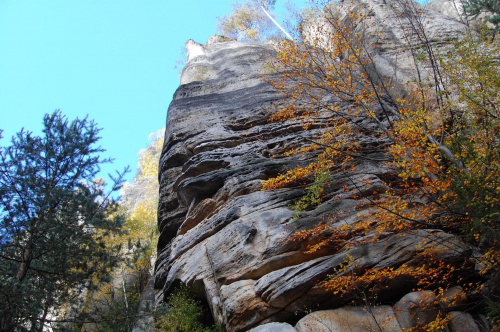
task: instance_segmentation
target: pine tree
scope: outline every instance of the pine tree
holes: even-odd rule
[[[494,26],[493,33],[496,34],[500,29],[500,1],[496,0],[465,0],[463,3],[464,12],[469,18],[476,19],[482,13],[486,13],[487,21]]]
[[[24,129],[12,138],[10,146],[0,148],[0,331],[41,331],[51,315],[61,304],[71,300],[70,292],[85,283],[89,287],[90,276],[97,272],[101,274],[113,264],[113,253],[105,246],[104,237],[107,232],[116,230],[121,223],[121,217],[114,212],[117,203],[104,193],[104,180],[95,178],[101,164],[111,162],[110,159],[100,159],[99,154],[105,150],[97,146],[100,130],[92,120],[78,118],[70,123],[58,110],[51,115],[45,115],[43,134],[39,137]],[[125,171],[115,178],[111,177],[113,181],[112,191],[119,190]]]

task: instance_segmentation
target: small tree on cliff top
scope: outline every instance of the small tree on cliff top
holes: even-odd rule
[[[277,104],[278,110],[271,118],[275,121],[301,121],[305,129],[322,127],[321,134],[306,146],[287,152],[291,155],[317,151],[317,156],[309,165],[299,167],[264,182],[263,189],[268,190],[299,184],[308,185],[305,197],[296,205],[301,209],[321,202],[325,183],[338,181],[335,176],[348,177],[361,159],[387,163],[389,167],[399,169],[399,178],[388,191],[364,195],[361,186],[349,194],[376,209],[370,215],[353,224],[335,225],[335,217],[329,222],[295,234],[292,239],[307,239],[313,243],[310,248],[311,253],[328,245],[333,250],[382,240],[387,235],[422,228],[441,229],[466,236],[472,244],[481,246],[483,254],[479,259],[482,274],[494,274],[500,272],[499,235],[500,203],[500,150],[498,146],[500,78],[500,67],[496,59],[500,54],[499,44],[472,34],[453,45],[453,51],[439,55],[427,38],[424,27],[425,14],[410,0],[393,1],[409,51],[414,57],[417,80],[403,86],[392,78],[380,75],[374,61],[377,32],[370,36],[367,28],[373,24],[368,12],[359,7],[351,7],[342,19],[329,5],[324,9],[324,25],[317,27],[318,32],[303,43],[283,41],[279,48],[277,59],[271,65],[275,71],[283,73],[281,78],[270,83],[287,98]],[[359,271],[354,282],[351,272],[349,277],[333,278],[324,282],[324,286],[346,294],[361,285],[370,291],[387,277],[403,275],[418,281],[419,287],[443,291],[441,280],[453,280],[469,289],[479,285],[466,283],[454,266],[440,260],[432,248],[421,253],[428,263],[420,268],[405,266]],[[385,157],[366,155],[359,143],[361,137],[372,137],[385,153]],[[356,262],[348,262],[337,276],[354,269]],[[491,303],[499,302],[495,295],[486,299]],[[362,187],[371,183],[367,178]]]
[[[218,29],[223,35],[243,41],[262,41],[278,35],[278,29],[290,39],[293,39],[286,30],[277,23],[270,13],[274,8],[276,0],[247,0],[242,3],[237,1],[232,4],[233,7],[231,13],[222,17],[218,17]]]
[[[261,4],[257,1],[252,1],[248,0],[243,3],[237,2],[233,3],[232,11],[229,15],[225,15],[222,17],[218,17],[218,30],[225,35],[229,37],[244,41],[246,40],[261,41],[266,38],[266,36],[273,28],[272,24],[260,8]],[[270,10],[274,9],[275,1],[267,1],[263,4]]]
[[[100,165],[111,160],[101,160],[98,155],[104,150],[95,145],[99,139],[99,130],[94,122],[81,118],[70,122],[59,112],[44,116],[43,135],[39,137],[23,130],[13,137],[11,146],[0,148],[0,229],[2,236],[0,248],[0,330],[5,331],[23,330],[40,331],[45,327],[50,310],[70,300],[68,291],[89,280],[90,275],[98,272],[102,275],[114,262],[114,252],[107,250],[104,242],[106,233],[115,230],[122,222],[120,215],[111,216],[117,205],[105,195],[102,180],[94,180]],[[111,191],[118,190],[122,181],[123,172],[113,182]]]

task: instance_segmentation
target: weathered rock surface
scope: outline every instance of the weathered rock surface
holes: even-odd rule
[[[342,327],[344,315],[364,326],[377,323],[360,308],[334,309],[345,305],[349,299],[337,298],[317,284],[324,279],[350,255],[358,260],[362,268],[381,267],[398,267],[405,263],[416,266],[422,264],[422,238],[437,239],[447,260],[461,264],[470,256],[472,250],[457,237],[435,230],[423,230],[402,234],[386,234],[383,242],[335,251],[326,248],[314,254],[306,253],[307,242],[290,240],[290,235],[296,231],[309,228],[336,215],[338,224],[358,222],[372,210],[348,190],[360,187],[366,197],[387,191],[388,183],[398,175],[382,162],[386,141],[375,140],[369,135],[361,139],[362,152],[366,157],[348,177],[341,176],[326,191],[326,198],[320,206],[296,216],[290,207],[303,193],[303,187],[297,187],[261,192],[261,181],[306,162],[314,155],[283,157],[285,148],[307,144],[320,128],[304,131],[299,122],[275,123],[268,122],[273,103],[281,98],[262,78],[262,73],[271,78],[279,75],[265,72],[265,62],[275,54],[272,44],[243,43],[213,37],[207,46],[188,41],[188,61],[168,112],[164,146],[159,168],[160,194],[158,221],[160,234],[155,275],[158,303],[180,282],[187,284],[198,296],[206,299],[216,320],[224,324],[228,331],[245,331],[265,323],[286,322],[293,324],[309,310],[335,309],[330,323]],[[394,304],[414,287],[415,280],[396,279],[388,281],[387,290],[378,294],[381,302]],[[406,73],[412,72],[401,63],[392,61],[401,43],[400,36],[388,33],[380,58],[390,67]],[[362,0],[361,5],[370,4],[374,16],[392,30],[389,20],[396,18],[386,15],[382,0]],[[435,13],[436,19],[431,25],[436,30],[457,32],[462,26]],[[306,327],[313,323],[309,320],[296,326],[299,331],[313,331]],[[386,322],[397,331],[397,324],[392,317]],[[288,332],[289,325],[279,327]]]
[[[449,324],[451,331],[456,332],[480,332],[481,330],[474,319],[471,314],[462,312],[452,311],[454,312],[450,312],[451,320]]]
[[[343,300],[325,291],[316,284],[331,274],[334,268],[339,268],[350,257],[356,260],[360,269],[389,267],[398,266],[404,263],[416,266],[421,265],[423,257],[418,254],[417,249],[421,244],[423,238],[435,238],[434,244],[447,252],[449,260],[459,260],[468,254],[468,247],[456,237],[439,232],[434,235],[426,231],[419,231],[405,234],[405,236],[395,235],[390,236],[383,241],[370,245],[362,245],[349,250],[311,260],[301,264],[279,269],[260,278],[255,285],[256,294],[274,307],[283,308],[290,312],[299,311],[315,302],[327,306],[334,306]],[[394,278],[385,285],[384,293],[379,295],[380,300],[391,300],[403,295],[409,290],[405,284],[409,280]],[[448,251],[444,248],[456,248]]]
[[[286,323],[268,323],[259,326],[248,331],[251,332],[296,332],[296,329],[290,325]]]
[[[322,311],[318,311],[308,315],[299,321],[296,326],[296,330],[299,332],[337,331],[343,331],[360,332],[369,331],[392,332],[402,332],[401,328],[397,322],[395,314],[390,306],[381,306],[372,308],[352,307],[347,306],[339,309]]]
[[[416,1],[408,0],[346,0],[331,2],[326,6],[323,14],[307,21],[303,26],[302,33],[305,40],[323,41],[324,46],[335,47],[326,42],[332,30],[329,24],[325,23],[333,17],[342,22],[349,22],[349,12],[363,13],[367,18],[362,25],[354,27],[357,33],[362,35],[368,52],[373,52],[373,61],[377,71],[387,76],[392,77],[401,83],[413,82],[417,79],[417,74],[412,53],[408,46],[419,49],[423,39],[434,45],[443,45],[457,38],[465,30],[466,25],[460,21],[458,13],[454,16],[451,9],[453,0],[436,0],[443,2],[434,6],[435,1],[431,2],[425,7]],[[420,75],[431,82],[431,70],[420,64]],[[412,15],[420,15],[418,22],[411,23],[405,18]]]
[[[375,331],[386,332],[393,332],[417,329],[437,318],[438,312],[437,308],[456,308],[455,306],[445,307],[450,304],[445,303],[448,295],[452,297],[464,291],[459,287],[450,289],[450,294],[444,294],[442,298],[436,299],[435,294],[429,291],[408,293],[401,298],[394,307],[385,305],[377,306],[348,306],[337,309],[317,311],[307,315],[295,324],[295,330],[299,332],[317,332],[321,331],[336,332],[346,331],[357,332]],[[464,331],[477,332],[489,331],[489,327],[484,323],[484,316],[478,315],[474,317],[470,313],[459,311],[449,311],[450,321],[447,326],[439,331],[460,332]]]
[[[426,10],[430,10],[444,15],[444,16],[468,25],[475,29],[479,28],[481,24],[485,23],[490,28],[495,29],[494,25],[489,22],[488,18],[492,16],[493,13],[486,11],[481,12],[476,18],[468,17],[464,14],[464,9],[462,0],[435,0],[426,4],[425,7]]]
[[[458,0],[437,0],[430,2],[425,6],[426,8],[440,13],[448,17],[456,20],[461,22],[465,22],[465,19],[463,15],[463,6],[462,1]]]

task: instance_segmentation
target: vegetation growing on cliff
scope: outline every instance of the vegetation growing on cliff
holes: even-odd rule
[[[182,332],[186,331],[197,332],[217,332],[221,330],[217,325],[211,323],[211,316],[201,304],[201,303],[192,296],[187,286],[186,287],[183,283],[173,290],[166,302],[156,313],[156,331],[169,332]]]
[[[277,60],[270,65],[284,76],[270,83],[286,97],[286,102],[280,101],[272,121],[301,121],[305,129],[317,128],[319,122],[322,129],[316,140],[287,154],[296,155],[313,152],[318,155],[310,164],[296,168],[264,182],[263,190],[282,188],[296,183],[306,185],[306,196],[297,203],[298,212],[321,203],[324,189],[355,171],[357,162],[363,158],[386,163],[387,167],[399,170],[399,177],[388,190],[365,194],[364,189],[357,187],[347,194],[373,208],[371,213],[356,223],[336,225],[334,217],[328,222],[295,234],[293,239],[306,239],[311,242],[310,253],[326,247],[336,250],[382,241],[390,234],[402,234],[413,229],[437,229],[463,236],[472,246],[480,248],[481,255],[454,265],[441,258],[439,247],[423,239],[421,251],[422,266],[401,266],[397,268],[358,270],[355,260],[348,262],[323,283],[324,287],[346,295],[358,291],[362,303],[389,278],[401,275],[414,282],[417,290],[432,289],[439,296],[449,287],[442,279],[459,284],[470,294],[482,294],[482,305],[489,307],[491,323],[500,329],[498,310],[500,295],[486,280],[495,278],[500,272],[500,182],[500,150],[498,145],[500,88],[499,41],[469,30],[448,47],[438,48],[430,42],[425,30],[424,16],[416,5],[406,0],[395,1],[393,9],[401,18],[401,30],[414,63],[415,81],[403,83],[380,73],[375,60],[377,44],[381,34],[373,29],[369,11],[360,7],[348,8],[343,18],[328,5],[323,12],[324,19],[307,40],[300,42],[283,41],[279,46]],[[383,154],[367,155],[359,143],[370,136]],[[448,318],[444,317],[420,329],[436,329],[446,325]],[[364,179],[366,187],[370,185],[370,179]]]

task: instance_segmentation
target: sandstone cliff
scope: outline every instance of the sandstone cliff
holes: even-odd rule
[[[228,331],[244,331],[262,325],[253,331],[319,331],[319,324],[331,330],[349,328],[359,331],[378,325],[377,317],[387,317],[383,331],[398,331],[429,319],[432,315],[413,316],[407,306],[426,294],[410,293],[414,285],[403,279],[390,280],[377,296],[380,301],[391,305],[372,308],[369,313],[364,307],[346,307],[352,299],[340,298],[316,285],[349,257],[359,258],[361,267],[397,267],[404,263],[417,266],[421,263],[419,248],[422,237],[434,238],[449,261],[461,264],[474,251],[457,237],[432,229],[409,232],[404,237],[389,233],[384,242],[336,252],[325,250],[312,254],[305,253],[307,243],[289,240],[291,234],[298,230],[310,228],[335,213],[340,215],[339,223],[354,223],[371,211],[353,195],[349,195],[345,188],[362,187],[367,197],[387,191],[388,183],[398,175],[382,162],[387,141],[374,140],[369,134],[360,142],[366,158],[349,177],[340,176],[337,182],[327,190],[327,198],[318,208],[296,215],[289,206],[304,194],[302,186],[261,192],[261,181],[313,158],[312,154],[300,158],[282,156],[285,148],[306,144],[320,128],[304,131],[299,122],[273,123],[268,121],[273,103],[282,97],[262,80],[262,75],[280,75],[266,73],[265,62],[275,52],[272,44],[243,43],[214,37],[205,46],[188,41],[188,62],[182,74],[181,83],[168,110],[167,126],[159,176],[160,185],[158,261],[156,265],[155,282],[158,303],[180,282],[187,284],[199,297],[206,300],[216,320],[224,324]],[[381,70],[411,74],[402,62],[395,61],[402,44],[395,26],[396,17],[389,15],[384,1],[373,0],[358,2],[370,6],[375,19],[386,28],[385,43],[378,54],[378,64]],[[428,28],[434,39],[444,42],[464,27],[460,23],[430,11]],[[480,331],[481,325],[474,322],[473,316],[454,310],[454,331]],[[454,292],[463,298],[461,303],[465,305],[467,300],[457,287]],[[436,301],[436,306],[446,306],[446,301]],[[367,186],[361,179],[371,179]],[[304,316],[309,310],[318,312]]]

